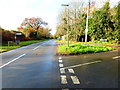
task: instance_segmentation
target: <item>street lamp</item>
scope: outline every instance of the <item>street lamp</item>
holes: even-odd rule
[[[86,24],[85,35],[85,42],[87,42],[87,38],[88,28],[88,11],[87,9],[87,13]]]
[[[87,38],[88,30],[88,21],[90,8],[90,0],[88,2],[89,6],[87,12],[86,24],[85,35],[85,42],[87,42]]]
[[[61,6],[63,6],[67,7],[68,13],[68,15],[67,20],[68,18],[67,22],[68,20],[67,24],[68,28],[67,29],[67,44],[69,48],[69,11],[68,6],[70,5],[66,4],[61,4]]]

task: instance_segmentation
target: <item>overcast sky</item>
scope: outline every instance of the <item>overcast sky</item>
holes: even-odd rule
[[[61,7],[61,4],[70,2],[71,1],[82,1],[80,0],[0,0],[0,26],[5,29],[8,30],[17,30],[17,26],[18,28],[22,22],[25,19],[23,18],[37,17],[41,17],[44,21],[48,22],[49,26],[52,30],[52,34],[55,33],[55,29],[57,21],[57,18],[59,13],[62,8],[63,10],[63,7]],[[120,0],[110,0],[112,6],[113,6]],[[106,0],[104,0],[95,0],[98,1],[98,4],[102,4],[100,3]],[[87,2],[89,0],[83,0]]]

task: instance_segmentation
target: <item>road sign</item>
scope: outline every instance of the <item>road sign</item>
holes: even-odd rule
[[[16,33],[16,35],[22,35],[22,33]]]

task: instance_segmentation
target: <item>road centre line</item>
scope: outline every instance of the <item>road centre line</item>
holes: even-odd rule
[[[62,63],[64,61],[60,60],[59,59],[59,63]]]
[[[34,50],[35,50],[41,46],[38,46],[33,49]]]
[[[40,45],[34,48],[33,50],[35,50],[41,46],[42,45],[48,42],[45,42]]]
[[[73,69],[68,69],[69,73],[73,73],[74,74],[75,73]]]
[[[25,53],[16,58],[12,60],[1,66],[0,67],[1,68],[2,68],[13,62],[22,57],[26,55]]]
[[[62,60],[62,57],[57,58],[60,60]]]
[[[80,84],[80,82],[78,78],[76,77],[78,76],[71,76],[71,78],[74,84]]]
[[[61,84],[67,84],[67,82],[66,75],[61,75]]]
[[[111,58],[114,59],[120,58],[120,56],[116,56],[116,57]]]
[[[70,90],[66,88],[67,89],[61,89],[64,90]],[[76,90],[77,90],[77,89],[76,88]]]
[[[65,73],[65,69],[64,68],[60,68],[60,72],[61,74]]]
[[[64,66],[65,69],[78,67],[80,66],[87,65],[95,63],[98,63],[102,61],[95,61],[93,62],[92,62],[81,64],[71,66],[65,67]]]
[[[59,64],[59,67],[63,67],[63,64]]]

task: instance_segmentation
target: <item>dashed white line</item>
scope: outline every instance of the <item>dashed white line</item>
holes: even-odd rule
[[[67,82],[66,75],[61,75],[61,84],[67,84]]]
[[[60,68],[60,72],[61,74],[65,73],[65,69],[64,68]]]
[[[59,63],[62,63],[64,61],[60,60],[59,59]]]
[[[26,55],[27,54],[23,54],[18,57],[12,60],[5,64],[1,66],[0,67],[1,68],[2,68],[13,62],[22,57]]]
[[[69,73],[75,73],[73,69],[68,69]]]
[[[76,77],[78,76],[71,76],[71,78],[73,82],[73,84],[80,84],[80,82],[78,78]]]
[[[68,89],[61,89],[64,90],[70,90]],[[77,90],[77,89],[76,88],[76,90]]]
[[[63,67],[63,64],[59,64],[59,67]]]
[[[40,45],[36,47],[32,50],[35,50],[40,47]],[[46,43],[42,43],[41,45],[45,44]]]
[[[35,50],[41,46],[38,46],[33,49],[34,50]]]
[[[116,56],[116,57],[111,58],[114,59],[120,58],[120,56]]]
[[[59,60],[62,60],[62,57],[59,57]]]

